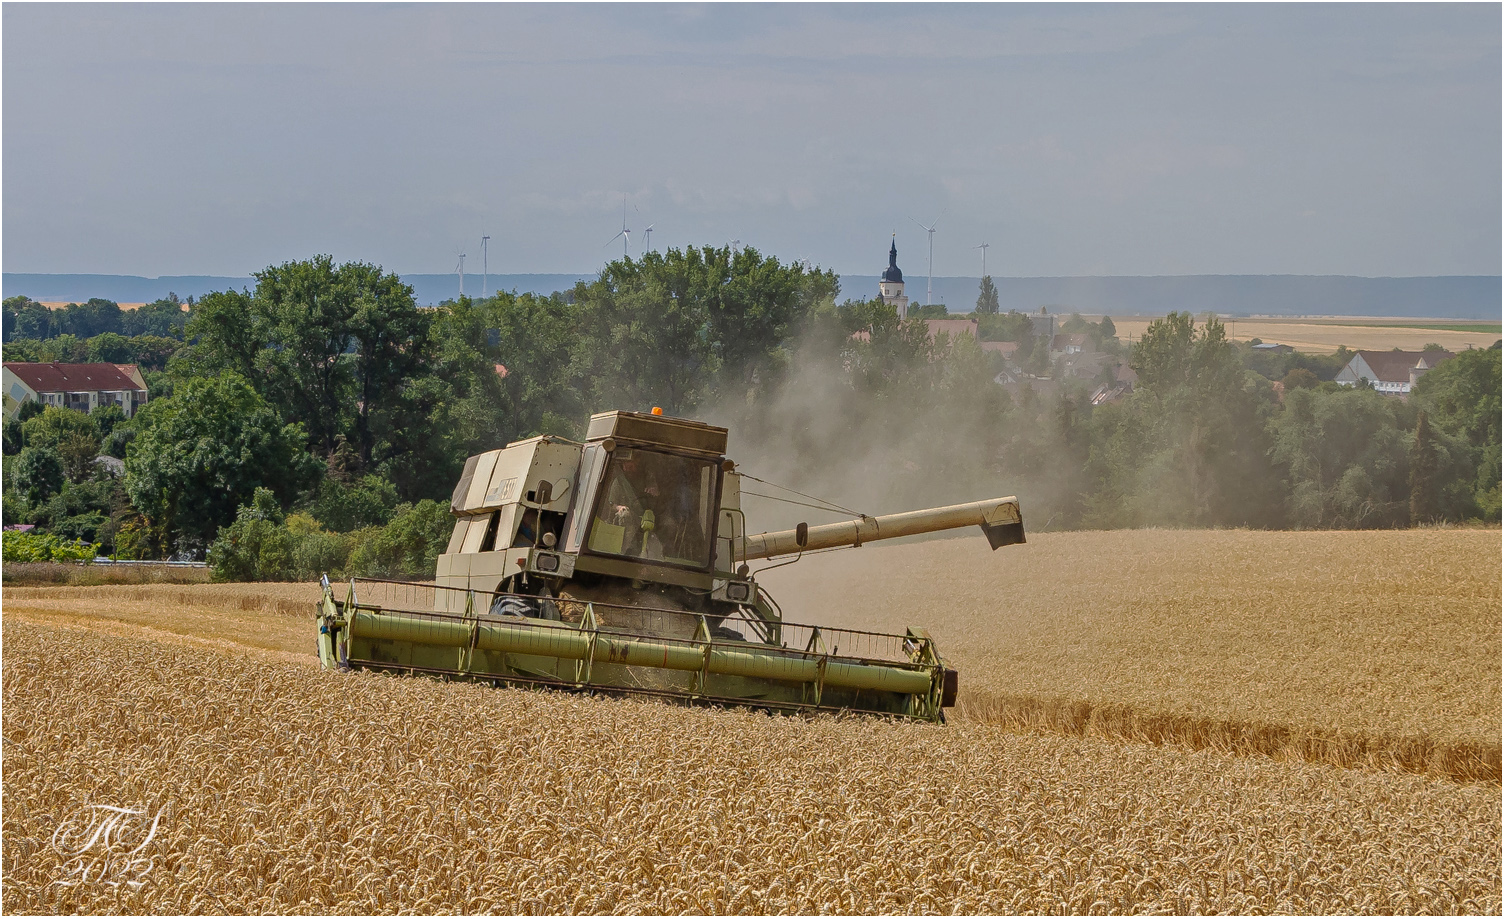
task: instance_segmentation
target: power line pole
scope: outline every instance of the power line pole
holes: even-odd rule
[[[487,295],[487,279],[488,257],[488,246],[489,236],[482,236],[483,254],[483,283],[481,295],[484,300]]]

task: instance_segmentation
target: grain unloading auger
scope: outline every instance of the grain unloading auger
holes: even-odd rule
[[[319,614],[319,651],[323,666],[428,674],[453,679],[657,695],[759,708],[853,710],[939,721],[956,696],[957,678],[923,628],[899,635],[789,623],[749,569],[750,561],[975,525],[980,526],[994,549],[1025,541],[1018,500],[1012,497],[751,535],[741,508],[741,476],[726,455],[727,429],[651,413],[609,412],[593,416],[584,444],[544,435],[469,458],[451,501],[457,525],[431,584],[355,578],[339,595],[326,579]]]

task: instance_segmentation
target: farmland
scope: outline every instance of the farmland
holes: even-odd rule
[[[964,707],[946,728],[851,718],[795,718],[317,670],[311,656],[310,585],[174,585],[5,590],[3,908],[10,912],[1030,912],[1500,912],[1500,532],[1443,529],[1377,533],[1142,532],[1043,534],[994,554],[972,537],[822,554],[764,577],[794,619],[885,628],[926,625],[961,671]],[[57,824],[88,805],[134,807],[162,818],[136,886],[54,883],[72,877],[51,842]],[[1266,749],[1244,741],[1268,734],[1285,740]],[[1431,752],[1407,762],[1406,743]]]
[[[1229,338],[1240,341],[1258,338],[1265,342],[1287,344],[1302,352],[1330,353],[1342,345],[1354,350],[1390,350],[1394,348],[1421,350],[1426,344],[1435,343],[1454,351],[1488,347],[1502,336],[1500,322],[1441,321],[1434,319],[1402,320],[1353,317],[1321,317],[1299,318],[1282,317],[1252,318],[1224,319]],[[1141,317],[1113,317],[1117,333],[1125,341],[1137,340],[1153,319]]]

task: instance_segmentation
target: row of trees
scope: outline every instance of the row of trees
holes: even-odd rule
[[[929,338],[922,321],[901,322],[880,300],[839,302],[836,277],[744,250],[705,247],[610,263],[596,280],[550,296],[505,293],[420,310],[406,284],[374,266],[319,257],[258,272],[255,289],[211,294],[193,305],[181,334],[149,380],[154,398],[129,421],[105,409],[90,417],[54,408],[6,424],[5,516],[134,556],[208,552],[226,576],[265,577],[324,568],[415,574],[448,537],[445,502],[467,456],[536,433],[579,436],[592,410],[651,408],[728,424],[738,461],[788,485],[869,512],[1007,491],[1023,497],[1034,528],[1143,526],[1365,527],[1475,518],[1500,518],[1500,351],[1469,352],[1427,374],[1410,402],[1327,383],[1342,358],[1268,357],[1227,341],[1221,324],[1176,313],[1156,322],[1131,350],[1118,342],[1112,324],[1072,317],[1061,325],[1125,355],[1140,376],[1138,388],[1121,403],[1092,405],[1090,384],[1061,380],[1048,394],[994,383],[1002,361],[968,336]],[[70,340],[100,354],[142,340],[117,331],[24,340],[18,307],[12,350]],[[1029,316],[982,311],[985,336],[1014,336],[1025,355],[1037,347]],[[119,476],[94,459],[100,452],[124,461]]]
[[[129,337],[144,335],[181,339],[192,307],[192,297],[186,303],[170,292],[168,297],[125,311],[115,302],[98,298],[91,299],[82,304],[69,304],[59,309],[51,309],[25,296],[7,298],[0,309],[4,338],[8,342],[18,339],[47,340],[64,336],[85,339],[108,333]]]

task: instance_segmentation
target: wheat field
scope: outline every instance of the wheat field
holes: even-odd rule
[[[911,624],[927,627],[960,673],[961,705],[971,718],[1072,731],[1217,745],[1342,763],[1375,761],[1417,771],[1499,781],[1501,733],[1501,531],[1423,528],[1409,531],[1307,532],[1143,530],[1029,535],[1029,543],[992,552],[979,535],[816,555],[762,578],[791,619],[900,631]]]
[[[1302,319],[1278,317],[1223,319],[1228,336],[1231,340],[1246,341],[1258,338],[1267,343],[1286,344],[1301,352],[1330,354],[1342,345],[1355,350],[1389,350],[1396,348],[1418,351],[1435,342],[1452,351],[1488,347],[1501,338],[1498,321],[1471,323],[1465,320],[1420,319],[1409,325],[1402,319],[1366,319],[1358,317],[1327,317]],[[1126,342],[1138,340],[1154,319],[1137,317],[1114,318],[1117,335]],[[1455,326],[1451,328],[1436,328],[1442,325]]]
[[[6,621],[3,909],[11,913],[431,913],[873,913],[1076,912],[1499,913],[1500,789],[1400,774],[1007,731],[990,725],[927,725],[829,717],[795,718],[360,674],[334,674],[266,657]],[[93,881],[56,844],[59,822],[98,804],[136,810],[157,822],[128,867]]]
[[[961,672],[961,705],[947,727],[828,716],[802,718],[318,670],[312,651],[313,584],[5,588],[3,681],[4,795],[0,909],[21,913],[127,912],[918,913],[1033,912],[1500,913],[1500,531],[1441,529],[1389,533],[1140,532],[1044,534],[994,553],[973,536],[814,555],[763,577],[791,619],[883,629],[926,626]],[[131,860],[72,854],[64,828],[105,806],[131,809],[148,844]]]

